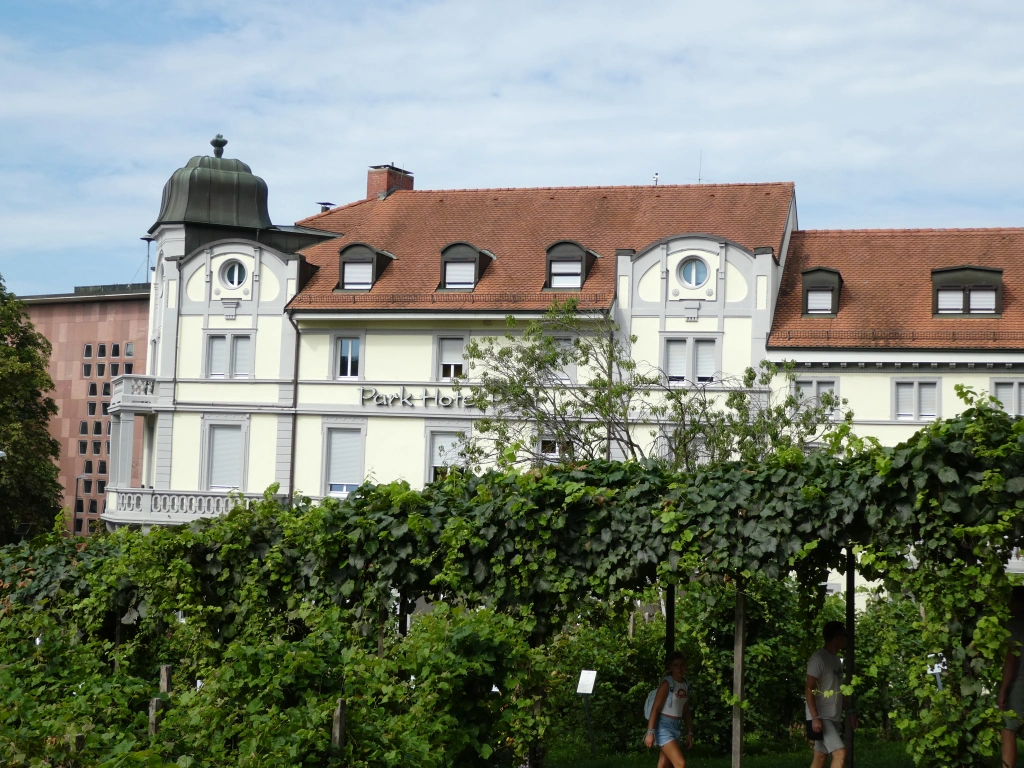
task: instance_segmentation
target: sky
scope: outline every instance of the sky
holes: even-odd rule
[[[120,0],[0,0],[0,272],[9,289],[22,295],[68,292],[75,286],[145,280],[145,233],[157,216],[163,182],[192,156],[210,153],[209,139],[220,132],[230,141],[224,156],[240,158],[269,183],[271,219],[286,225],[318,212],[317,200],[342,204],[364,197],[367,165],[393,163],[414,172],[417,188],[609,185],[667,184],[794,181],[801,228],[1024,226],[1024,3],[987,1],[798,1],[577,0],[421,0]]]

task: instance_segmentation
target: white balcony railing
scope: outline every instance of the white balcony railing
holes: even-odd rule
[[[156,404],[159,396],[159,384],[154,377],[138,375],[124,375],[113,379],[110,409],[115,412],[122,409],[129,409],[137,411],[151,410]]]
[[[203,518],[215,517],[227,513],[238,503],[238,493],[191,491],[171,491],[131,488],[108,488],[110,501],[103,518],[107,523],[115,527],[119,525],[179,525]],[[248,493],[242,495],[245,500],[262,499],[262,494]]]

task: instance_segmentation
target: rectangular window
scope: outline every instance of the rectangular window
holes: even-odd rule
[[[110,363],[110,374],[112,378],[118,376],[120,372],[120,364],[116,363]]]
[[[88,389],[88,397],[97,397],[97,384],[94,382],[90,382]]]
[[[696,378],[697,382],[713,382],[716,370],[715,349],[715,340],[695,340],[695,362]]]
[[[112,421],[107,421],[106,424],[106,435],[109,436],[112,434]]]
[[[103,423],[100,421],[95,421],[93,424],[93,436],[102,436],[103,432]]]
[[[357,377],[359,374],[360,352],[360,339],[356,338],[340,338],[338,341],[338,377],[344,378]]]
[[[211,425],[209,431],[209,454],[208,465],[209,489],[214,490],[239,489],[241,485],[243,456],[242,455],[242,431],[240,426],[222,425]]]
[[[106,481],[98,480],[97,483],[97,492],[100,494],[104,494],[106,489]]]
[[[82,490],[84,494],[92,494],[92,480],[87,479],[82,481]]]
[[[328,455],[327,459],[328,471],[327,483],[329,495],[345,495],[359,487],[361,483],[361,431],[353,429],[330,429],[328,435]]]
[[[105,475],[107,474],[107,462],[104,460],[100,460],[98,463],[98,474]]]
[[[102,358],[106,358],[106,344],[99,344],[97,351],[97,357]]]
[[[133,372],[133,363],[124,363],[124,375],[131,375]]]
[[[666,343],[666,374],[669,382],[681,382],[685,381],[686,373],[686,365],[687,343],[685,340],[668,340]]]
[[[996,305],[996,290],[993,288],[973,288],[969,291],[970,313],[995,313]]]
[[[235,336],[232,340],[232,378],[250,378],[252,371],[252,341],[250,336]]]
[[[97,402],[88,402],[88,416],[95,416],[97,412]]]
[[[895,382],[895,419],[900,420],[928,420],[936,418],[938,414],[938,386],[936,382]]]
[[[445,287],[452,289],[473,289],[475,282],[475,278],[476,266],[475,262],[453,262],[445,262]]]
[[[96,370],[97,378],[104,378],[106,371],[106,365],[103,363],[98,363],[96,366]]]
[[[568,441],[562,441],[561,444],[556,440],[552,438],[542,438],[540,441],[540,451],[545,462],[550,463],[556,463],[572,454]]]
[[[109,415],[109,402],[103,402],[102,405],[102,415],[105,416]]]
[[[458,435],[453,432],[430,432],[430,480],[433,482],[444,478],[449,467],[455,464],[457,457]]]
[[[88,421],[80,421],[79,435],[89,435]]]
[[[440,379],[449,381],[462,375],[463,371],[464,338],[439,338]]]
[[[102,455],[102,441],[92,441],[92,455]]]
[[[98,500],[94,498],[89,500],[89,504],[88,513],[92,515],[98,514]]]
[[[78,441],[78,451],[80,455],[86,455],[88,451],[88,441]]]
[[[133,357],[134,353],[134,346],[133,342],[126,342],[124,346],[124,353],[125,357]]]
[[[1008,414],[1016,416],[1024,416],[1024,382],[1018,381],[994,381],[992,388],[992,393],[994,397],[1000,401],[1004,409]]]
[[[807,313],[812,314],[816,313],[829,314],[833,313],[833,294],[832,290],[812,289],[807,290]]]
[[[964,292],[960,287],[953,289],[941,289],[937,290],[937,304],[939,313],[962,313],[964,310]]]
[[[343,289],[366,290],[372,288],[372,277],[373,265],[369,262],[345,262],[342,269],[343,275]]]
[[[803,399],[813,397],[819,400],[825,392],[835,393],[835,381],[830,379],[802,379],[795,382],[797,390],[797,397]]]
[[[92,376],[92,364],[84,363],[82,368],[82,372],[83,378],[88,378]]]
[[[582,261],[550,261],[551,276],[550,287],[556,289],[560,288],[573,289],[577,289],[581,288],[582,282]]]
[[[574,384],[576,377],[576,365],[573,361],[572,353],[574,345],[572,338],[566,337],[555,338],[556,346],[560,357],[566,361],[558,374],[558,378],[562,383],[569,384]]]
[[[87,460],[84,462],[84,466],[83,473],[86,474],[93,474],[93,464],[92,460]]]
[[[102,385],[102,396],[107,397],[111,397],[111,387],[110,382],[104,382]]]
[[[110,351],[110,357],[115,358],[120,356],[120,344],[116,343],[112,343]]]
[[[84,344],[83,357],[87,359],[92,358],[93,354],[93,344]]]
[[[106,455],[110,455],[110,441],[108,440],[109,441],[105,441],[105,449]]]
[[[84,514],[84,499],[76,499],[75,504],[75,510],[76,514]]]
[[[74,529],[75,533],[81,533],[83,530],[83,519],[74,519]]]
[[[228,344],[226,336],[210,336],[208,340],[208,353],[207,362],[208,366],[207,370],[209,378],[223,378],[227,376],[228,356]]]

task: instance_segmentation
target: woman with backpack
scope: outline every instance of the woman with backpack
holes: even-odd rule
[[[680,747],[681,726],[685,721],[687,749],[693,746],[692,716],[689,705],[689,692],[685,676],[687,664],[685,655],[680,650],[668,654],[666,661],[666,674],[659,686],[648,698],[648,729],[643,743],[649,748],[657,744],[661,749],[657,768],[685,768],[686,762]]]

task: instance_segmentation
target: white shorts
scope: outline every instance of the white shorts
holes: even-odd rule
[[[842,724],[836,721],[824,719],[822,721],[822,739],[813,741],[814,751],[828,754],[844,748]]]

